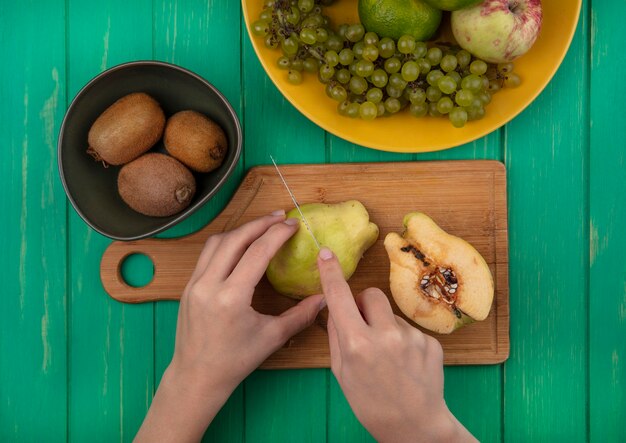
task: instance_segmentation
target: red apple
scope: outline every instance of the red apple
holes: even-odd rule
[[[542,22],[542,9],[540,0],[486,0],[476,5],[452,12],[451,24],[454,35],[460,46],[479,58],[491,63],[502,63],[511,61],[527,52],[534,43],[540,31]]]

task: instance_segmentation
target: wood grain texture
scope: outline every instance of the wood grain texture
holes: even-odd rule
[[[587,288],[588,233],[586,211],[588,138],[587,103],[588,76],[582,68],[588,61],[587,42],[588,15],[582,14],[576,35],[563,64],[550,84],[531,106],[505,128],[505,159],[508,171],[510,227],[511,357],[505,366],[504,437],[507,442],[548,441],[584,442],[587,438]]]
[[[508,357],[508,275],[505,173],[501,163],[487,161],[404,163],[372,163],[337,165],[301,165],[281,166],[281,172],[301,202],[338,202],[356,198],[368,208],[371,220],[380,227],[380,239],[365,255],[349,284],[356,294],[369,287],[380,287],[388,294],[388,260],[382,242],[387,233],[400,230],[403,215],[417,209],[426,212],[446,230],[467,240],[477,248],[491,268],[495,284],[495,299],[491,314],[487,320],[466,327],[454,334],[437,336],[444,348],[446,364],[472,364],[499,363]],[[102,255],[101,276],[105,291],[118,300],[131,303],[179,298],[208,236],[226,231],[267,213],[267,207],[273,204],[283,208],[291,208],[291,201],[273,167],[257,167],[250,171],[228,205],[220,215],[199,232],[189,236],[172,240],[151,239],[133,242],[114,242]],[[323,325],[316,325],[295,337],[263,365],[268,368],[328,367],[329,361],[326,332]],[[127,255],[139,252],[152,258],[155,269],[154,279],[146,287],[136,288],[125,283],[120,274],[120,265]],[[264,279],[257,287],[252,305],[262,313],[279,314],[295,303],[292,299],[278,296]],[[411,189],[400,199],[389,198],[399,189]]]
[[[128,306],[108,300],[97,277],[98,271],[93,267],[110,241],[91,230],[72,210],[69,222],[70,292],[70,341],[71,345],[69,363],[69,438],[74,441],[131,441],[146,414],[154,389],[153,357],[153,309],[152,305]],[[151,0],[132,2],[110,0],[99,3],[97,9],[90,4],[76,0],[69,0],[67,24],[68,32],[68,86],[69,96],[73,97],[84,84],[95,75],[112,66],[129,60],[150,58],[152,18],[144,12],[151,9]]]
[[[2,131],[0,158],[0,181],[2,192],[0,199],[0,225],[4,237],[0,259],[2,289],[0,315],[0,441],[66,441],[67,391],[66,367],[67,345],[66,334],[67,314],[66,205],[62,186],[57,177],[55,139],[65,108],[65,42],[64,2],[50,1],[36,8],[32,2],[16,3],[0,2],[0,98],[0,124]]]
[[[607,103],[612,103],[619,97],[626,97],[626,86],[622,79],[626,66],[626,57],[610,35],[623,34],[624,23],[620,18],[626,14],[626,2],[613,3],[597,1],[592,2],[590,71],[590,171],[589,218],[590,240],[589,310],[589,405],[589,439],[593,442],[609,442],[626,441],[626,339],[626,199],[626,143],[623,138],[626,125],[626,114],[622,112],[607,112]]]

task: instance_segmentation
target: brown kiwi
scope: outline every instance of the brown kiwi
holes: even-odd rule
[[[206,173],[215,169],[221,165],[227,151],[227,139],[221,127],[203,114],[191,110],[187,110],[176,113],[167,120],[164,136],[164,145],[169,153],[193,170]]]
[[[158,102],[146,93],[131,93],[119,99],[103,112],[96,120],[91,127],[88,134],[88,141],[89,147],[87,152],[97,160],[113,165],[119,165],[128,163],[147,151],[161,138],[165,124],[165,116]]]
[[[147,153],[127,164],[122,167],[118,176],[118,192],[126,204],[136,211],[145,215],[161,217],[173,215],[185,209],[191,202],[196,190],[196,182],[192,174],[185,166],[175,159],[164,154],[156,153]]]

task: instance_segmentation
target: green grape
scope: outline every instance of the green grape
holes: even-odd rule
[[[329,66],[334,67],[339,63],[339,57],[337,53],[334,51],[330,50],[325,53],[324,59]]]
[[[342,50],[344,46],[344,42],[343,40],[340,36],[334,35],[330,35],[326,41],[325,43],[327,48],[336,52],[338,52]],[[316,36],[317,38],[317,33]]]
[[[379,41],[379,39],[378,35],[374,32],[368,32],[364,34],[363,40],[366,45],[377,45]]]
[[[448,73],[455,70],[458,64],[457,57],[453,55],[449,54],[447,54],[441,59],[440,64],[441,69],[447,73]]]
[[[427,53],[425,57],[428,62],[432,65],[430,66],[434,66],[439,64],[443,56],[442,50],[440,48],[436,47],[431,47],[433,48],[428,49]]]
[[[436,85],[438,80],[444,76],[443,72],[437,69],[431,71],[427,73],[426,79],[427,83],[432,86]]]
[[[366,101],[360,105],[359,111],[360,117],[364,120],[372,120],[376,118],[378,113],[378,109],[377,105],[369,101]]]
[[[374,69],[374,65],[371,61],[363,59],[357,62],[356,65],[355,71],[358,76],[364,77],[368,77],[373,73]]]
[[[361,41],[360,41],[355,44],[354,45],[352,49],[354,54],[355,58],[361,59],[362,57],[363,51],[365,46],[363,42]]]
[[[354,62],[350,64],[348,68],[351,75],[355,76],[356,75],[356,66],[358,61],[356,59]]]
[[[455,101],[459,106],[464,107],[471,106],[473,101],[474,101],[474,94],[469,90],[465,89],[461,89],[456,93],[455,97]]]
[[[320,27],[315,30],[316,35],[316,41],[322,43],[327,42],[328,38],[329,40],[329,35],[327,30],[321,27]]]
[[[456,71],[452,71],[446,74],[456,82],[458,88],[462,81],[462,78],[460,74]]]
[[[484,76],[481,77],[482,85],[482,89],[484,90],[488,90],[489,88],[489,83],[490,81],[488,77]]]
[[[347,92],[344,87],[343,87],[339,85],[334,85],[331,90],[330,93],[331,98],[340,102],[342,102],[346,100],[348,95]]]
[[[375,45],[368,44],[367,43],[363,49],[362,55],[363,59],[368,60],[373,62],[374,61],[378,58],[379,54],[379,50],[378,49]]]
[[[420,88],[416,88],[414,89],[410,89],[408,93],[408,98],[411,103],[414,104],[424,103],[426,99],[426,94],[424,90]]]
[[[438,111],[437,107],[437,103],[435,102],[433,102],[429,104],[428,114],[433,117],[440,117],[443,115]]]
[[[291,69],[295,70],[300,72],[303,71],[304,65],[303,60],[298,58],[296,58],[291,61]]]
[[[354,59],[354,55],[351,49],[347,48],[345,48],[340,51],[338,55],[339,59],[339,61],[342,65],[346,66],[350,65],[353,61]]]
[[[403,90],[407,85],[407,81],[404,80],[401,74],[397,73],[394,73],[389,76],[388,84],[389,83],[392,87]]]
[[[396,113],[401,110],[402,105],[398,99],[393,97],[390,97],[385,100],[384,104],[386,112],[392,114]]]
[[[318,62],[315,58],[311,57],[307,57],[303,62],[303,67],[304,71],[311,73],[317,72],[319,68],[319,66]]]
[[[485,105],[491,102],[491,95],[489,92],[485,91],[481,91],[477,94],[477,98]]]
[[[349,88],[351,92],[358,95],[362,94],[366,91],[368,83],[367,82],[364,78],[357,76],[352,76],[349,83]]]
[[[482,80],[479,76],[474,74],[470,74],[462,79],[461,86],[462,89],[467,89],[473,92],[478,92],[482,87]]]
[[[347,69],[343,68],[336,72],[335,76],[338,82],[342,84],[347,84],[350,80],[351,76],[350,72]]]
[[[388,96],[394,98],[399,98],[401,97],[403,93],[403,89],[398,88],[388,84],[385,89],[387,93]]]
[[[471,107],[466,109],[467,114],[468,116],[468,120],[479,120],[483,118],[485,114],[485,111],[483,107],[477,108]]]
[[[265,20],[256,20],[252,25],[252,31],[254,35],[259,36],[265,36],[269,31],[269,23]]]
[[[296,6],[292,6],[289,11],[286,15],[286,20],[289,24],[293,25],[297,25],[300,21],[300,17],[301,17],[300,11]]]
[[[315,4],[314,5],[314,0],[298,0],[298,6],[301,11],[301,12],[308,13],[314,8]]]
[[[456,90],[457,85],[453,78],[447,75],[442,77],[437,81],[437,85],[440,90],[445,94],[450,94]]]
[[[449,114],[449,119],[453,126],[459,128],[464,127],[468,119],[468,115],[466,110],[460,107],[454,107]]]
[[[435,86],[429,86],[426,91],[426,98],[427,98],[429,102],[436,102],[441,98],[442,94],[442,92]]]
[[[454,107],[454,105],[450,97],[444,96],[437,103],[437,108],[438,112],[442,114],[446,114],[450,112]]]
[[[374,103],[378,103],[382,100],[383,96],[383,93],[381,89],[377,88],[370,88],[366,93],[366,99],[371,102]]]
[[[497,65],[497,70],[501,73],[505,74],[513,71],[514,67],[513,63],[509,63],[501,63]]]
[[[387,37],[385,37],[378,42],[379,55],[384,58],[387,59],[391,57],[395,54],[396,48],[395,41]]]
[[[421,117],[425,116],[428,112],[429,105],[423,102],[421,103],[411,103],[409,108],[409,112],[415,117]]]
[[[363,37],[365,32],[364,27],[360,24],[354,24],[349,26],[349,27],[346,31],[345,36],[349,41],[354,42],[359,42]]]
[[[421,74],[424,75],[428,74],[431,70],[432,69],[432,65],[425,59],[421,58],[417,60],[418,66],[419,64]]]
[[[511,72],[507,74],[506,75],[504,79],[504,85],[507,87],[516,87],[520,85],[521,83],[521,79],[518,74],[514,73],[515,72]]]
[[[397,73],[401,68],[402,64],[400,60],[396,57],[392,57],[384,61],[384,67],[385,71],[389,74]]]
[[[302,74],[298,71],[293,70],[289,70],[287,77],[289,83],[296,85],[302,83]]]
[[[259,17],[260,20],[265,20],[263,21],[271,22],[273,17],[273,10],[270,8],[265,8],[261,13]]]
[[[329,82],[327,82],[325,87],[325,91],[326,95],[330,98],[332,98],[332,92],[333,84],[332,84]]]
[[[300,33],[300,40],[304,43],[310,45],[314,44],[317,40],[316,37],[316,33],[313,29],[309,28],[303,28]]]
[[[335,73],[335,69],[327,64],[323,64],[319,69],[319,74],[321,79],[325,80],[329,80],[333,77]]]
[[[347,116],[347,111],[350,104],[351,103],[347,100],[345,100],[337,105],[337,110],[340,115]]]
[[[281,69],[289,69],[291,66],[291,62],[289,58],[285,56],[282,56],[277,59],[277,66]]]
[[[488,68],[487,63],[482,60],[477,59],[479,60],[474,60],[470,65],[470,73],[478,75],[482,75],[486,73]]]
[[[376,69],[372,74],[370,77],[370,80],[376,87],[381,88],[386,86],[388,81],[388,76],[386,72],[384,70],[380,69]]]
[[[413,36],[408,35],[404,35],[399,38],[397,45],[397,48],[400,53],[404,54],[408,54],[412,52],[415,48],[415,40]]]
[[[464,68],[469,65],[472,57],[470,53],[468,51],[464,50],[460,50],[456,55],[459,67]]]
[[[428,48],[427,47],[426,43],[422,42],[416,42],[415,48],[413,52],[414,57],[418,59],[426,56]]]
[[[488,88],[489,92],[494,93],[500,90],[502,85],[501,84],[499,80],[490,80],[489,82],[489,86]]]
[[[342,38],[346,38],[345,36],[349,26],[348,24],[341,24],[338,29],[337,31],[339,36]]]
[[[420,69],[418,65],[415,61],[407,61],[403,66],[401,72],[402,77],[405,81],[409,82],[414,81],[418,78],[420,73]]]
[[[265,46],[270,49],[274,49],[278,47],[278,42],[276,38],[270,34],[269,34],[265,36],[264,41]]]
[[[355,118],[359,116],[360,105],[357,103],[350,103],[348,106],[347,111],[346,113],[348,117]]]
[[[313,30],[317,29],[319,27],[324,25],[324,20],[320,15],[316,14],[311,14],[300,23],[301,28],[309,28]]]
[[[378,112],[377,116],[379,116],[379,117],[384,115],[386,111],[384,102],[380,101],[382,102],[377,103]]]

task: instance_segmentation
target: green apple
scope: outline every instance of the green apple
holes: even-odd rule
[[[542,8],[540,0],[486,0],[480,4],[452,12],[451,18],[452,30],[459,45],[477,57],[491,63],[502,63],[509,62],[526,53],[535,42],[540,31],[542,22]]]
[[[301,209],[312,231],[320,244],[332,250],[339,260],[345,278],[350,279],[365,251],[375,243],[379,234],[379,229],[374,223],[370,222],[367,210],[359,201],[352,200],[336,204],[327,204],[315,203],[301,205]],[[285,243],[271,261],[266,272],[268,280],[279,293],[298,299],[321,292],[321,284],[317,264],[318,249],[313,238],[303,222],[296,208],[287,213],[287,218],[300,218],[300,228],[292,238]]]

